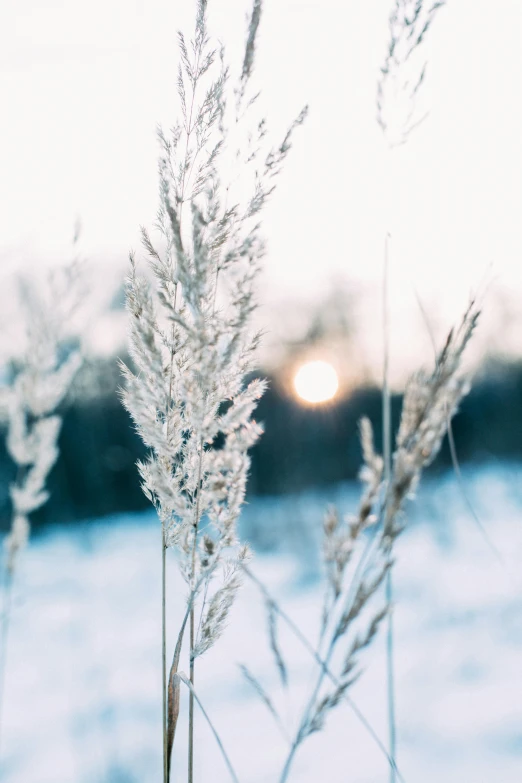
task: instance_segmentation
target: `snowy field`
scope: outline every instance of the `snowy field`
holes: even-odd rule
[[[49,530],[33,540],[22,560],[16,583],[7,669],[0,767],[2,783],[157,783],[161,779],[160,616],[160,542],[158,525],[150,514],[137,517],[118,517],[75,528]],[[463,475],[467,491],[490,539],[501,554],[498,559],[475,523],[453,476],[426,482],[410,510],[410,525],[397,546],[396,606],[399,767],[406,783],[521,783],[522,775],[522,467],[492,466]],[[286,747],[284,737],[239,671],[238,662],[247,664],[280,706],[288,731],[292,731],[312,680],[315,665],[282,625],[279,640],[291,664],[288,692],[283,691],[267,642],[265,608],[253,583],[246,583],[223,640],[198,662],[196,689],[221,735],[241,783],[277,783]],[[258,552],[251,569],[265,582],[312,641],[316,638],[322,593],[317,543],[325,503],[335,501],[343,512],[355,508],[356,486],[342,486],[331,492],[253,501],[245,510],[243,530]],[[297,783],[387,783],[387,760],[347,706],[342,704],[327,723],[325,732],[313,736],[299,752],[291,779]],[[365,672],[351,694],[380,736],[386,738],[383,637],[365,657]],[[196,783],[219,783],[231,780],[207,725],[198,713]],[[172,653],[184,592],[172,559],[169,565],[169,649]],[[180,721],[173,778],[180,783],[186,779],[186,723]]]

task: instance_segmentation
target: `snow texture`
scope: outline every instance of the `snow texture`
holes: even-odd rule
[[[151,514],[113,518],[74,528],[49,530],[32,541],[17,570],[7,665],[0,772],[3,783],[157,783],[161,776],[161,686],[160,525]],[[483,466],[463,475],[467,492],[502,560],[498,559],[473,520],[453,475],[427,481],[410,509],[409,527],[397,543],[395,624],[398,707],[399,767],[406,783],[519,783],[522,778],[522,568],[522,466]],[[196,669],[196,690],[216,726],[241,781],[252,783],[277,782],[285,754],[285,741],[268,711],[236,665],[245,663],[277,704],[289,730],[293,730],[312,681],[313,663],[297,641],[278,623],[280,645],[290,666],[288,691],[282,688],[268,642],[266,611],[253,583],[245,583],[222,640]],[[252,500],[243,514],[242,531],[258,551],[251,566],[313,642],[317,637],[322,596],[318,544],[325,503],[335,501],[344,513],[356,507],[357,487],[347,484],[330,492]],[[299,751],[291,778],[296,783],[384,783],[388,778],[387,760],[347,706],[342,704],[327,722],[325,731],[311,737]],[[351,693],[383,741],[386,736],[384,645],[382,635],[365,658],[365,672]],[[198,783],[220,783],[230,779],[211,732],[198,711],[196,730],[196,774]],[[172,651],[187,589],[177,574],[174,556],[168,551],[168,649]],[[186,778],[186,696],[184,692],[174,756],[173,780],[180,783]]]

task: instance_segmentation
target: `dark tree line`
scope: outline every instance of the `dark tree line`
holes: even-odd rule
[[[135,433],[117,395],[118,377],[116,373],[106,379],[98,393],[85,396],[79,394],[64,413],[64,423],[60,438],[60,457],[50,477],[51,500],[34,516],[33,524],[60,523],[149,508],[149,503],[141,492],[135,461],[146,456],[141,442]],[[378,388],[359,388],[348,398],[325,406],[305,407],[282,391],[273,379],[259,405],[257,417],[265,425],[265,433],[253,450],[249,492],[255,495],[284,493],[354,479],[361,465],[357,423],[363,415],[369,416],[374,426],[377,447],[381,441],[381,397]],[[522,458],[522,363],[492,366],[478,379],[454,421],[453,428],[460,462]],[[2,529],[8,526],[10,510],[8,487],[15,471],[5,451],[5,436],[0,442],[0,511]],[[446,442],[433,469],[442,470],[452,465],[449,449]],[[395,425],[399,421],[401,397],[397,395],[392,398],[392,417]]]

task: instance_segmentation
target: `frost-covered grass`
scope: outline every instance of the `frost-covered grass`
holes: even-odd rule
[[[51,530],[34,539],[21,561],[15,588],[6,690],[2,778],[6,783],[152,783],[161,777],[161,629],[158,525],[152,514],[138,517],[119,517],[76,528]],[[519,783],[522,762],[520,661],[522,653],[522,571],[522,506],[521,467],[489,466],[465,475],[468,491],[483,522],[505,561],[500,565],[474,524],[452,476],[427,481],[412,512],[414,520],[397,544],[396,619],[399,765],[406,782],[439,783]],[[292,664],[289,693],[284,695],[266,638],[266,614],[255,587],[246,582],[222,642],[210,654],[198,677],[198,692],[221,735],[241,781],[252,783],[277,779],[285,753],[285,744],[270,716],[239,672],[237,662],[245,662],[276,700],[292,731],[310,685],[313,667],[306,653],[281,625],[280,642]],[[242,530],[261,550],[251,565],[313,642],[318,632],[321,598],[315,542],[319,540],[323,507],[328,496],[344,510],[353,509],[357,489],[347,484],[332,493],[253,500],[247,507]],[[321,780],[366,783],[388,780],[387,762],[350,710],[343,705],[329,719],[325,731],[311,738],[297,758],[291,779],[304,783]],[[365,673],[351,693],[382,738],[386,737],[384,648],[381,637],[365,658]],[[196,774],[199,783],[228,781],[228,774],[206,724],[198,714]],[[185,604],[184,587],[171,560],[168,573],[170,595],[180,597],[167,620],[172,643]],[[174,756],[174,780],[183,780],[185,768],[186,711],[182,705],[179,734]],[[262,546],[275,539],[275,526],[283,543],[279,553]],[[298,540],[301,550],[298,559],[291,554]]]

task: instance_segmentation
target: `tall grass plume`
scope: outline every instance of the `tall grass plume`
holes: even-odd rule
[[[122,399],[150,453],[139,467],[144,492],[156,508],[161,525],[163,603],[163,777],[167,782],[179,708],[179,659],[185,628],[188,623],[190,670],[188,780],[194,780],[194,739],[195,662],[221,637],[241,582],[242,565],[249,557],[248,548],[237,540],[237,521],[244,499],[249,463],[248,451],[262,433],[252,414],[266,385],[261,379],[246,380],[254,367],[259,335],[252,330],[256,279],[265,248],[261,230],[261,215],[292,142],[293,131],[306,117],[303,110],[276,147],[268,145],[266,119],[257,115],[257,94],[250,87],[262,3],[254,0],[244,55],[234,84],[223,48],[212,44],[207,27],[207,1],[198,0],[194,35],[189,41],[179,32],[180,62],[177,81],[181,119],[168,134],[160,129],[160,204],[156,225],[160,237],[154,242],[146,228],[141,231],[152,283],[139,273],[133,256],[127,283],[127,305],[130,322],[130,351],[135,369],[123,366],[125,385]],[[180,570],[187,585],[187,617],[181,628],[167,684],[165,622],[166,591],[164,554],[169,547],[176,551]]]

